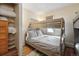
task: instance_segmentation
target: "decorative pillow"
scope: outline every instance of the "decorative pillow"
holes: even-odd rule
[[[29,35],[30,38],[35,37],[37,37],[37,33],[33,30],[32,31],[28,31]]]
[[[42,28],[41,30],[43,34],[47,34],[47,28]]]
[[[39,36],[43,35],[42,31],[41,30],[37,30],[37,35]]]

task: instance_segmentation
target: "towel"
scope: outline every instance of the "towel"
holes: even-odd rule
[[[16,32],[16,28],[14,27],[8,27],[9,34],[10,33],[15,34]]]
[[[16,17],[16,13],[12,11],[7,10],[3,8],[0,8],[0,15],[10,17]]]
[[[0,8],[6,9],[6,10],[10,11],[14,11],[14,8],[8,5],[4,4],[2,4],[1,6],[0,4]]]
[[[9,20],[5,17],[0,17],[0,20],[4,20],[7,21]]]

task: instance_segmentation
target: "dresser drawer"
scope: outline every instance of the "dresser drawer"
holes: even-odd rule
[[[1,34],[0,35],[0,39],[3,39],[8,38],[8,34],[7,33],[3,33]]]
[[[0,47],[4,45],[6,45],[4,46],[8,45],[8,40],[3,41],[5,40],[0,40]]]
[[[0,39],[0,55],[5,54],[8,50],[8,40],[6,39]]]
[[[0,43],[0,55],[5,54],[7,51],[8,53],[8,47],[7,43],[2,45]]]
[[[8,49],[4,48],[6,49],[0,49],[0,55],[2,55],[8,52]]]
[[[0,33],[4,33],[8,32],[8,27],[4,26],[0,26]]]
[[[8,22],[6,21],[4,21],[0,20],[0,27],[3,26],[8,26]]]
[[[5,45],[0,46],[0,50],[3,49],[8,49],[8,46],[4,44]]]

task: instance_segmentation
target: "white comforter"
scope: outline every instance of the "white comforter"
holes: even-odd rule
[[[34,45],[39,46],[41,48],[47,49],[53,51],[60,51],[60,37],[58,36],[53,36],[47,35],[43,35],[41,36],[35,37],[28,40],[28,42],[29,42]]]

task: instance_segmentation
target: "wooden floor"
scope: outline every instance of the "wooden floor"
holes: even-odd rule
[[[63,56],[75,56],[76,54],[75,53],[75,49],[74,48],[66,47],[65,46],[65,51]],[[33,48],[27,45],[27,46],[24,47],[24,55],[28,55],[33,49]],[[43,52],[42,54],[41,52],[41,56],[44,56]],[[46,55],[45,54],[45,56],[46,56]]]
[[[33,49],[29,46],[27,44],[25,47],[24,45],[23,54],[23,55],[27,55],[32,52]]]
[[[14,49],[11,49],[6,53],[3,55],[1,56],[18,56],[18,50],[16,48],[12,48]]]
[[[66,47],[65,50],[65,56],[75,56],[76,54],[75,53],[75,49],[74,48]]]

